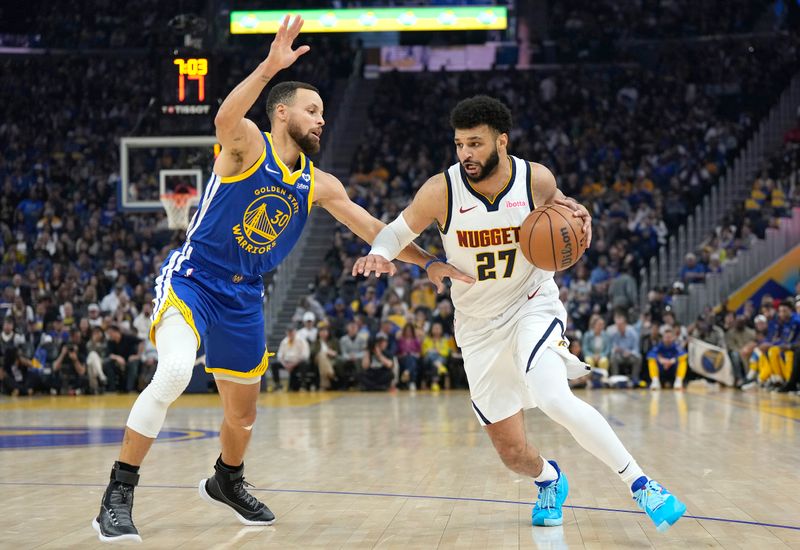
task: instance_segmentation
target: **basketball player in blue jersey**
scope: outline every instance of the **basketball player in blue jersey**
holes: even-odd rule
[[[356,261],[352,274],[393,273],[392,259],[431,224],[437,221],[448,263],[475,277],[475,284],[454,280],[450,294],[455,308],[455,335],[463,357],[474,413],[486,431],[505,465],[516,473],[532,478],[538,487],[538,499],[531,516],[533,526],[562,525],[562,506],[568,494],[568,480],[555,461],[546,461],[526,437],[523,410],[538,406],[545,414],[569,430],[578,443],[615,471],[661,532],[680,519],[687,508],[657,482],[647,477],[601,414],[570,391],[568,379],[585,375],[585,365],[569,351],[565,336],[566,316],[552,272],[541,270],[520,258],[519,227],[535,207],[555,203],[572,208],[574,216],[582,219],[587,242],[591,239],[591,217],[585,208],[559,191],[554,176],[545,166],[511,156],[506,152],[512,123],[510,111],[501,101],[485,96],[478,96],[458,102],[450,115],[458,161],[443,173],[431,177],[420,189],[410,205],[374,239],[371,254]]]
[[[190,380],[199,343],[205,342],[208,372],[214,373],[225,415],[220,432],[221,450],[213,476],[198,483],[201,498],[230,510],[245,525],[270,525],[276,520],[270,509],[247,491],[243,473],[243,459],[255,420],[259,383],[268,365],[262,309],[264,291],[261,274],[275,268],[289,253],[300,236],[313,203],[323,207],[365,241],[371,242],[384,225],[350,200],[340,181],[315,167],[307,155],[318,153],[324,121],[322,100],[313,85],[290,81],[272,87],[267,97],[267,114],[271,123],[271,133],[263,133],[245,116],[272,77],[310,49],[306,45],[293,50],[292,43],[300,31],[303,19],[297,18],[290,24],[287,15],[278,31],[265,61],[227,96],[215,118],[216,136],[223,147],[182,246],[169,254],[156,281],[152,334],[160,358],[153,380],[137,399],[129,415],[122,447],[93,525],[102,542],[142,542],[132,518],[133,492],[139,479],[138,470],[164,422],[169,405],[183,392]],[[473,281],[450,266],[434,263],[427,275],[442,290],[444,277]],[[424,266],[436,258],[412,246],[400,258]]]

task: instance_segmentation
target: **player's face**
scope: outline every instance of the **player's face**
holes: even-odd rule
[[[302,89],[296,89],[294,101],[287,108],[288,117],[287,124],[288,133],[306,155],[316,154],[320,149],[320,141],[323,127],[325,123],[323,116],[323,104],[320,95],[312,90]]]
[[[499,161],[498,142],[500,137],[506,134],[498,135],[485,124],[469,129],[456,129],[454,139],[458,158],[467,175],[472,181],[479,182],[491,176],[497,168]]]

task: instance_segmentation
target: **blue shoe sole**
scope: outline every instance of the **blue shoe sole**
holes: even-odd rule
[[[563,517],[561,518],[546,518],[540,522],[532,521],[532,526],[541,526],[546,527],[559,526],[563,524]]]

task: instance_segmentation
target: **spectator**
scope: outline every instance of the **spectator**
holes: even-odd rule
[[[755,340],[755,331],[747,326],[746,319],[742,314],[737,316],[732,312],[728,312],[725,317],[724,323],[725,335],[725,346],[732,363],[733,368],[736,381],[736,387],[740,387],[744,383],[746,362],[745,358],[749,356],[746,350],[747,345]]]
[[[637,388],[641,383],[641,357],[639,342],[639,336],[635,328],[629,325],[624,311],[617,311],[614,315],[614,325],[607,330],[611,351],[610,362],[612,375],[629,374],[632,385]],[[654,341],[651,346],[655,345]]]
[[[417,390],[417,382],[419,378],[419,369],[421,361],[421,343],[416,334],[415,328],[413,324],[409,323],[403,327],[401,335],[397,342],[397,350],[399,363],[400,379],[400,384],[411,391]]]
[[[449,387],[448,370],[448,361],[453,353],[455,346],[452,338],[444,333],[442,322],[434,320],[432,323],[429,335],[425,337],[421,347],[421,352],[424,359],[424,367],[432,391],[437,392],[442,388],[440,382],[443,378],[445,382],[445,387]]]
[[[91,329],[91,334],[90,339],[86,345],[87,356],[86,360],[88,384],[90,393],[95,393],[104,394],[108,380],[103,369],[103,365],[108,356],[107,347],[104,333],[101,327],[96,326]]]
[[[103,366],[103,370],[108,382],[108,390],[113,391],[119,391],[123,393],[128,393],[136,388],[141,354],[143,350],[143,342],[133,335],[122,332],[119,326],[111,324],[107,332],[107,349],[108,355]]]
[[[290,325],[284,338],[280,343],[277,355],[277,363],[273,368],[273,379],[276,389],[282,389],[279,376],[279,368],[285,369],[289,375],[289,391],[298,391],[302,388],[316,387],[315,381],[309,362],[311,353],[308,341],[298,336],[297,331],[294,325]]]
[[[72,395],[79,395],[88,391],[89,386],[86,365],[86,349],[80,338],[79,330],[73,330],[69,341],[62,344],[59,354],[53,364],[53,384],[60,393],[66,393]]]
[[[443,334],[451,336],[454,335],[454,312],[452,304],[449,299],[442,299],[439,303],[431,321],[431,324],[439,323],[441,325]]]
[[[395,367],[394,356],[388,351],[388,340],[384,334],[379,333],[376,337],[371,347],[365,354],[362,360],[362,369],[359,376],[361,389],[367,391],[386,391],[393,387],[394,381],[394,371]]]
[[[315,325],[316,321],[316,317],[314,313],[310,311],[307,311],[303,314],[302,319],[303,325],[297,332],[298,337],[305,339],[311,347],[316,342],[318,331],[317,327]]]
[[[694,283],[703,283],[705,280],[707,269],[703,263],[697,261],[697,256],[693,253],[688,253],[685,257],[685,262],[679,272],[679,279],[686,285]]]
[[[610,305],[612,310],[616,310],[621,309],[627,311],[636,305],[638,298],[636,280],[630,275],[628,266],[624,266],[617,271],[616,268],[611,267],[612,278],[609,284],[608,292],[610,299]]]
[[[340,384],[340,389],[349,389],[355,382],[356,374],[362,366],[363,359],[367,352],[369,338],[367,334],[359,331],[359,327],[357,323],[351,321],[347,326],[347,333],[340,338],[339,344],[342,360],[339,364],[340,371],[335,374]]]
[[[138,338],[143,341],[149,341],[150,335],[150,330],[152,322],[151,318],[152,314],[152,302],[148,301],[143,303],[141,310],[132,322],[132,328],[135,332]]]
[[[101,311],[99,305],[95,303],[91,303],[87,308],[88,318],[89,325],[93,327],[103,327],[103,319],[101,315]]]
[[[661,333],[662,341],[651,349],[648,354],[648,366],[651,379],[650,389],[655,390],[661,389],[662,383],[667,384],[674,381],[674,388],[682,391],[685,377],[688,369],[687,354],[683,347],[677,343],[674,330],[670,327],[666,327]]]
[[[337,370],[336,365],[340,362],[339,343],[336,339],[332,338],[330,329],[327,324],[320,323],[317,334],[317,337],[312,346],[311,355],[315,366],[319,374],[320,384],[320,390],[331,390],[337,383],[336,372]]]
[[[605,323],[602,317],[596,316],[591,322],[591,330],[584,333],[581,347],[587,364],[591,367],[593,372],[600,380],[601,384],[606,384],[608,377],[609,358],[611,350],[611,345],[610,340],[605,331]]]

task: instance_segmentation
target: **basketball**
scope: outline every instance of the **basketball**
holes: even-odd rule
[[[583,254],[586,249],[586,236],[583,230],[581,219],[573,216],[573,211],[565,206],[551,204],[539,207],[529,214],[523,223],[520,230],[520,245],[523,254],[528,261],[539,268],[548,271],[563,271],[574,265]]]

